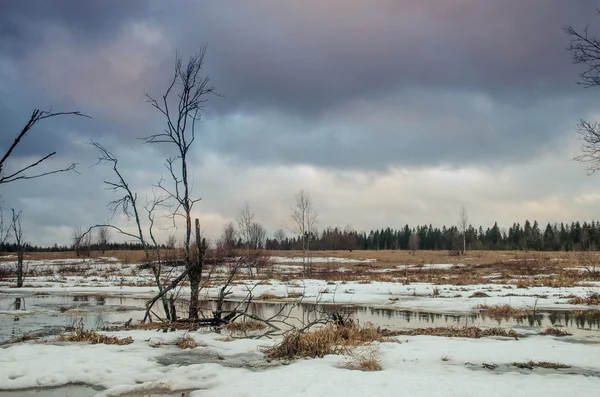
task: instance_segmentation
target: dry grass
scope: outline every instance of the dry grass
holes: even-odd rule
[[[354,347],[366,345],[374,341],[384,341],[385,339],[380,330],[370,323],[362,325],[352,323],[346,326],[339,326],[332,324],[327,325],[321,328],[308,332],[301,332],[296,330],[288,332],[280,342],[265,351],[266,355],[269,359],[289,359],[322,357],[329,354],[349,354]]]
[[[476,338],[487,337],[496,337],[494,336],[515,338],[526,337],[522,334],[518,334],[517,331],[500,328],[495,328],[483,329],[471,326],[466,326],[462,327],[442,327],[420,328],[408,330],[382,330],[382,334],[386,336],[395,336],[404,335],[411,336],[426,335],[431,336],[454,337]]]
[[[486,293],[482,291],[477,291],[473,293],[469,298],[479,298],[488,297],[490,296]]]
[[[130,337],[123,338],[119,338],[115,336],[110,336],[98,333],[94,331],[88,330],[84,330],[81,326],[76,328],[73,332],[67,335],[60,335],[57,340],[65,342],[86,342],[92,344],[124,345],[127,345],[133,343],[133,339]]]
[[[245,334],[260,331],[266,328],[266,326],[263,322],[252,320],[248,320],[246,321],[241,321],[229,323],[224,327],[231,333],[234,334]]]
[[[542,331],[540,334],[544,335],[563,336],[570,336],[573,334],[569,332],[557,327],[549,327]]]
[[[344,365],[345,368],[370,372],[371,371],[379,371],[383,369],[381,362],[381,353],[379,347],[371,345],[364,348],[359,351],[352,351],[349,355],[349,359]]]
[[[264,293],[257,297],[258,300],[273,300],[279,299],[283,298],[270,293]]]
[[[568,303],[571,304],[577,304],[596,305],[600,305],[600,294],[596,293],[590,293],[585,297],[574,297],[570,299],[569,299]]]
[[[301,292],[295,292],[291,291],[293,292],[288,292],[287,295],[288,298],[300,298],[304,296],[305,295]]]
[[[356,251],[311,251],[312,257],[333,257],[357,260],[372,259],[376,262],[362,263],[342,263],[313,261],[311,277],[327,281],[370,282],[374,281],[387,282],[400,282],[404,284],[423,282],[439,284],[471,285],[484,283],[515,284],[520,288],[528,288],[534,286],[564,287],[573,286],[582,286],[585,282],[597,279],[599,275],[568,269],[581,266],[581,253],[575,252],[478,251],[468,251],[466,255],[453,255],[446,251],[417,251],[412,255],[407,251],[394,250],[380,251]],[[124,264],[135,264],[143,261],[143,251],[108,251],[103,254],[99,252],[92,252],[91,258],[106,257],[115,257]],[[27,253],[25,260],[60,259],[76,259],[74,252],[62,252],[60,253]],[[291,280],[301,276],[291,263],[289,269],[283,263],[272,276],[275,280]],[[266,255],[290,257],[302,257],[301,251],[267,251]],[[459,265],[451,268],[440,269],[430,268],[426,265],[441,263]],[[162,252],[167,256],[175,256],[178,252]],[[240,274],[235,280],[248,278],[245,274]],[[106,263],[106,272],[111,271],[110,263]],[[0,256],[0,261],[13,259]],[[70,268],[75,271],[74,267],[65,267],[65,271]],[[100,269],[99,274],[105,271]]]
[[[478,305],[476,308],[480,310],[484,314],[494,319],[506,319],[522,317],[526,315],[526,311],[520,309],[514,308],[507,304],[502,305]]]
[[[197,347],[198,347],[198,345],[194,338],[186,334],[176,340],[175,345],[182,349],[193,349]]]
[[[516,367],[523,369],[529,369],[531,370],[537,367],[537,368],[558,369],[571,368],[571,366],[555,362],[548,362],[542,361],[536,362],[531,360],[527,362],[514,362],[510,364]]]

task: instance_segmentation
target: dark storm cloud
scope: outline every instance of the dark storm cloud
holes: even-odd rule
[[[85,143],[90,137],[103,143],[124,158],[124,170],[143,190],[165,171],[160,161],[170,148],[154,147],[149,155],[135,138],[162,130],[162,118],[145,102],[144,92],[159,97],[169,82],[176,49],[187,56],[208,42],[205,70],[222,97],[211,97],[193,156],[200,175],[207,158],[218,159],[209,170],[215,178],[228,171],[230,181],[202,185],[210,193],[203,205],[218,197],[229,197],[212,207],[214,219],[228,218],[239,183],[247,183],[247,194],[261,196],[252,189],[270,191],[267,173],[256,173],[258,180],[243,180],[254,171],[306,164],[313,186],[320,186],[322,174],[350,172],[384,178],[404,167],[426,174],[440,164],[453,170],[470,167],[478,170],[527,167],[550,153],[571,158],[559,149],[580,117],[588,117],[600,103],[598,93],[576,86],[578,67],[571,64],[563,26],[600,25],[595,1],[364,0],[298,1],[261,0],[201,1],[149,1],[0,0],[0,153],[27,120],[32,109],[81,110],[94,119],[63,118],[39,125],[15,154],[14,161],[56,150],[59,154],[51,166],[80,162],[82,176],[61,176],[0,191],[6,202],[31,214],[30,230],[37,222],[47,228],[92,223],[106,218],[104,202],[112,196],[98,192],[102,177],[98,170],[86,168],[96,158]],[[276,182],[295,190],[297,168],[293,168]],[[72,212],[72,220],[58,214]]]
[[[179,46],[184,46],[188,52],[204,40],[210,43],[208,64],[217,86],[228,98],[218,106],[258,109],[265,107],[280,107],[292,113],[303,111],[318,112],[352,99],[365,98],[400,89],[418,87],[483,91],[490,95],[508,100],[515,95],[533,96],[574,90],[575,73],[565,49],[567,39],[561,29],[566,23],[581,27],[590,22],[595,6],[595,2],[533,1],[517,1],[487,2],[463,1],[329,1],[286,2],[268,1],[226,3],[198,4],[183,15],[165,13],[166,23]]]
[[[142,0],[129,0],[125,1],[115,0],[89,1],[57,0],[48,1],[42,0],[30,0],[24,1],[10,0],[0,3],[0,48],[15,55],[22,55],[33,48],[41,44],[45,35],[54,27],[65,29],[78,38],[93,43],[103,42],[109,40],[121,30],[124,24],[145,14],[148,3]]]

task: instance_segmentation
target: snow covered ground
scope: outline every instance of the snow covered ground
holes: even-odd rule
[[[180,332],[133,331],[110,333],[122,337],[131,336],[135,343],[123,346],[57,342],[27,342],[0,346],[0,397],[3,390],[18,390],[82,383],[101,389],[97,396],[142,395],[188,391],[190,396],[338,395],[357,396],[375,395],[442,396],[594,396],[600,385],[600,331],[591,329],[588,333],[563,338],[533,335],[521,339],[493,338],[472,339],[423,336],[398,337],[396,342],[375,343],[379,352],[383,370],[378,372],[364,372],[347,369],[344,365],[348,358],[341,356],[327,356],[321,359],[298,360],[288,365],[266,361],[260,349],[277,342],[268,340],[224,339],[228,335],[201,331],[189,333],[201,346],[184,351],[173,345],[184,334]],[[475,306],[505,304],[528,310],[599,310],[598,306],[568,304],[570,297],[585,297],[600,292],[600,283],[592,281],[568,287],[539,287],[517,288],[516,284],[494,282],[495,274],[488,274],[489,283],[460,285],[413,282],[406,284],[400,282],[360,280],[350,281],[295,278],[286,281],[279,279],[237,281],[231,288],[230,300],[238,300],[246,298],[250,287],[254,297],[269,296],[269,302],[294,302],[353,305],[394,312],[407,310],[448,315],[471,315],[480,311]],[[44,274],[25,279],[26,288],[11,289],[12,280],[0,282],[0,300],[8,302],[22,296],[88,296],[107,297],[104,308],[118,306],[111,299],[149,298],[156,293],[151,274],[134,266],[120,263],[114,257],[83,261],[77,260],[29,261],[29,266]],[[24,307],[18,310],[0,305],[0,322],[26,322],[41,315],[56,316],[56,308]],[[529,360],[558,362],[572,367],[559,370],[546,369],[521,370],[509,364]],[[275,258],[276,268],[292,273],[301,270],[300,258]],[[409,265],[401,269],[450,271],[463,265],[433,264],[419,266]],[[64,304],[68,314],[91,313],[101,309],[68,302]],[[346,264],[371,262],[323,257],[323,262]],[[218,295],[219,285],[203,290],[203,298],[214,298]],[[84,266],[84,270],[76,274],[64,270],[73,265]],[[483,368],[483,363],[497,365],[494,370]],[[183,297],[190,292],[183,286],[180,292]],[[366,312],[357,312],[358,319],[366,316]],[[372,269],[373,273],[389,269]]]
[[[362,396],[376,395],[385,396],[594,396],[600,385],[600,364],[597,359],[600,352],[600,345],[576,343],[568,338],[561,339],[545,336],[533,336],[518,340],[502,338],[471,339],[422,336],[398,338],[398,342],[375,343],[380,352],[383,370],[378,372],[363,372],[344,368],[347,358],[333,355],[318,359],[302,359],[287,365],[264,361],[260,351],[262,347],[272,345],[271,341],[240,339],[227,342],[219,334],[200,332],[189,333],[201,345],[195,349],[183,351],[174,345],[175,340],[183,335],[182,331],[164,334],[148,331],[130,331],[113,334],[133,337],[135,343],[124,346],[91,345],[76,343],[23,343],[5,347],[0,355],[0,388],[5,390],[82,383],[104,388],[97,396],[115,396],[130,393],[185,390],[194,390],[189,396],[315,396],[319,395]],[[509,364],[528,360],[558,362],[573,367],[565,370],[540,369],[519,370]],[[482,364],[498,365],[494,370],[485,369]]]

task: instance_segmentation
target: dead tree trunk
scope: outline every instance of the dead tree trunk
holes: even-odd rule
[[[15,241],[17,250],[17,265],[15,271],[17,279],[16,287],[20,289],[23,285],[24,279],[24,267],[23,262],[24,252],[23,235],[22,231],[20,218],[21,212],[16,213],[14,209],[12,211],[12,218],[11,227]]]
[[[195,218],[195,225],[196,254],[192,261],[190,261],[191,265],[188,278],[189,278],[191,291],[189,310],[189,320],[198,320],[199,302],[199,296],[200,284],[202,280],[202,276],[204,257],[204,243],[201,238],[200,231],[199,219]]]

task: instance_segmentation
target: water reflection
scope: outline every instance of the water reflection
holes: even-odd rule
[[[15,315],[0,315],[0,342],[29,333],[51,329],[54,333],[58,329],[80,324],[89,329],[95,329],[110,325],[122,324],[131,318],[135,321],[143,319],[146,300],[127,296],[75,295],[36,295],[13,297],[5,295],[0,297],[0,311],[15,311]],[[512,327],[528,327],[534,329],[541,329],[553,326],[561,326],[573,334],[590,335],[589,331],[600,331],[600,310],[570,311],[547,311],[511,319],[494,319],[479,313],[464,314],[436,313],[414,310],[397,310],[382,308],[346,306],[341,309],[361,322],[371,322],[379,326],[391,328],[413,328],[447,326]],[[275,316],[287,316],[291,318],[288,322],[296,325],[313,320],[323,311],[333,310],[333,306],[306,304],[296,307],[280,303],[257,301],[248,305],[248,311],[262,318],[269,318]],[[205,301],[201,303],[203,317],[211,317],[216,307],[215,301]],[[187,313],[187,301],[180,299],[177,303],[177,312]],[[223,310],[234,310],[240,303],[233,302],[226,302]],[[162,305],[158,304],[153,310],[157,315],[162,316]]]

